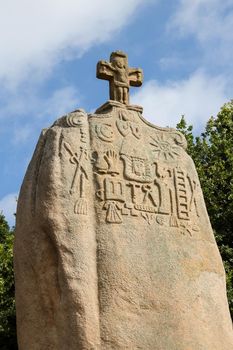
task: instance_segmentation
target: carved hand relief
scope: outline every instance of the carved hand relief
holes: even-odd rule
[[[94,165],[95,163],[95,170],[99,173],[106,174],[110,174],[113,176],[119,174],[119,157],[117,153],[112,149],[110,149],[105,152],[94,152],[93,157],[95,160]]]
[[[88,153],[87,149],[80,147],[78,152],[73,151],[69,143],[63,141],[63,145],[70,157],[69,161],[74,167],[74,172],[70,187],[70,195],[80,196],[75,202],[74,207],[74,213],[77,214],[87,215],[87,201],[85,197],[85,189],[86,183],[89,179],[88,178],[88,172],[86,168],[87,162],[89,160]]]

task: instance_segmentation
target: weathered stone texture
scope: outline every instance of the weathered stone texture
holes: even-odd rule
[[[185,139],[173,129],[164,129],[151,125],[142,118],[140,108],[110,101],[95,113],[88,116],[84,111],[78,110],[60,119],[50,128],[43,131],[23,183],[18,204],[15,245],[14,249],[18,337],[20,350],[131,349],[172,350],[228,350],[233,348],[232,326],[227,304],[224,271],[208,218],[198,178],[192,161],[185,151]]]

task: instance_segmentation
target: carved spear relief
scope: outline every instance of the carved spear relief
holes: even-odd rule
[[[69,160],[71,164],[76,165],[75,169],[70,188],[70,194],[72,195],[78,192],[79,192],[79,199],[75,202],[74,209],[74,213],[79,214],[86,215],[87,213],[87,202],[85,198],[85,183],[88,179],[87,171],[86,171],[85,167],[85,163],[88,159],[88,152],[86,148],[80,147],[80,151],[78,155],[78,153],[73,151],[71,147],[67,142],[63,142],[64,147],[69,154],[70,156]]]

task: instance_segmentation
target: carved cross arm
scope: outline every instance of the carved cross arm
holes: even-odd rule
[[[110,80],[111,77],[113,77],[113,72],[114,70],[112,66],[109,62],[101,60],[97,64],[97,70],[96,74],[97,78],[106,80]]]
[[[141,86],[143,81],[143,73],[142,69],[138,68],[129,68],[129,73],[128,71],[129,77],[129,81],[131,86]]]

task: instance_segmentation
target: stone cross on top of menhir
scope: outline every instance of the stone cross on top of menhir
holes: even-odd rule
[[[128,60],[127,56],[124,52],[120,51],[116,51],[111,54],[110,58],[110,62],[104,61],[102,60],[98,62],[97,67],[97,78],[107,80],[109,80],[110,86],[110,99],[117,101],[124,104],[129,104],[129,87],[132,86],[138,87],[142,85],[143,78],[143,74],[142,69],[138,68],[130,68],[128,65]]]

